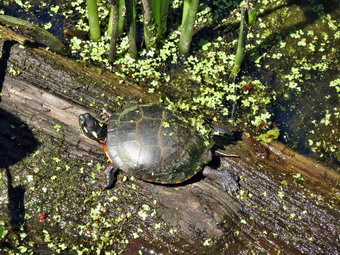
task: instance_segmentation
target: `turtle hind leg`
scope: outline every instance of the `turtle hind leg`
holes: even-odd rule
[[[239,187],[238,178],[233,175],[233,174],[226,170],[217,170],[212,168],[206,165],[202,172],[204,176],[214,181],[222,186],[225,191],[227,191],[232,194],[236,194],[239,189]]]
[[[104,188],[104,190],[108,189],[113,188],[114,185],[116,180],[116,174],[119,169],[117,165],[115,163],[111,163],[111,164],[107,166],[104,172],[106,176],[106,184]]]

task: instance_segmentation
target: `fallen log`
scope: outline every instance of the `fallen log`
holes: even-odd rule
[[[130,238],[126,250],[126,254],[138,254],[136,250],[144,248],[146,253],[150,251],[177,254],[225,254],[243,254],[250,250],[255,252],[274,254],[318,254],[322,253],[336,254],[339,249],[339,207],[338,198],[339,190],[336,186],[340,179],[337,172],[295,152],[278,143],[262,144],[249,137],[230,145],[220,141],[227,153],[239,154],[241,158],[220,158],[219,169],[228,169],[241,178],[240,183],[243,191],[238,198],[232,197],[207,180],[203,180],[200,176],[180,186],[155,185],[141,181],[131,180],[137,187],[139,196],[156,201],[153,205],[163,221],[172,229],[176,229],[176,235],[155,236],[150,222],[145,235],[139,238]],[[127,81],[121,82],[119,78],[97,67],[87,67],[75,61],[38,48],[23,48],[11,41],[24,43],[26,39],[0,26],[0,44],[3,52],[2,59],[3,74],[0,108],[20,118],[32,127],[36,127],[53,136],[58,137],[62,136],[68,153],[77,157],[92,159],[103,162],[98,156],[101,152],[99,146],[80,133],[77,119],[79,114],[89,110],[98,115],[100,108],[108,104],[118,107],[121,98],[130,103],[146,102],[158,103],[157,97],[149,94],[142,88]],[[139,200],[125,201],[126,205],[115,202],[109,209],[136,207]],[[88,183],[87,190],[97,189]],[[62,132],[58,131],[57,125],[62,126]],[[121,189],[129,189],[123,185]]]

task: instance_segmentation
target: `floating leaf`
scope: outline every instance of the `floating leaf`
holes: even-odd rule
[[[275,128],[270,130],[265,133],[258,136],[257,135],[257,139],[259,139],[261,141],[268,143],[272,141],[273,140],[277,139],[279,136],[280,132],[278,128]]]

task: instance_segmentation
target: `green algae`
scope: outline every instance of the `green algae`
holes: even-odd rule
[[[120,175],[116,188],[112,191],[102,191],[101,185],[104,181],[103,170],[104,156],[99,160],[86,160],[75,158],[69,153],[63,143],[63,139],[56,139],[35,131],[35,135],[42,142],[37,150],[18,163],[9,167],[13,180],[13,187],[24,187],[24,214],[23,222],[14,226],[6,207],[11,206],[7,198],[7,189],[8,183],[4,175],[0,183],[1,197],[0,209],[1,245],[0,252],[33,254],[41,249],[45,252],[57,254],[63,253],[74,254],[85,254],[103,252],[110,254],[118,254],[126,249],[128,244],[133,240],[138,239],[137,234],[144,237],[148,235],[156,235],[168,231],[167,225],[159,219],[154,207],[157,201],[150,201],[138,194],[134,184],[130,182],[124,182],[124,176]],[[143,222],[147,220],[150,226]]]
[[[233,83],[228,76],[232,68],[237,44],[236,40],[240,14],[237,3],[220,1],[201,6],[197,14],[196,34],[193,43],[193,55],[182,61],[176,50],[179,40],[179,31],[173,28],[179,25],[173,19],[173,27],[169,26],[168,36],[159,51],[140,50],[138,60],[133,59],[128,55],[129,43],[128,36],[123,37],[117,48],[117,59],[112,67],[107,60],[109,41],[104,37],[97,42],[85,41],[75,37],[71,39],[72,53],[86,63],[102,64],[119,76],[122,82],[129,80],[147,88],[150,93],[159,96],[159,101],[175,111],[180,111],[192,117],[188,121],[197,129],[203,133],[210,132],[205,120],[228,122],[238,129],[245,129],[260,135],[273,128],[274,121],[283,129],[280,139],[307,153],[311,153],[319,159],[337,159],[335,142],[339,139],[336,129],[338,125],[338,109],[333,105],[337,100],[335,83],[338,57],[339,25],[335,10],[330,3],[308,0],[295,2],[284,0],[279,1],[268,0],[256,3],[258,15],[247,36],[244,63],[241,68],[240,78],[237,83]],[[72,2],[72,10],[62,5],[50,15],[61,14],[69,18],[84,14],[85,1]],[[72,21],[74,28],[86,31],[89,26],[81,18]],[[99,2],[99,16],[104,21],[109,12],[103,3]],[[172,2],[173,13],[180,12],[181,1]],[[313,111],[309,112],[303,104],[308,101],[314,102]],[[327,123],[327,132],[332,132],[328,142],[322,131],[325,127]],[[320,89],[324,100],[316,100],[313,96]],[[289,120],[281,117],[297,111],[301,111]],[[303,139],[302,125],[306,129],[307,137]],[[326,116],[330,122],[320,123]],[[309,99],[303,99],[305,94],[309,94]],[[322,107],[320,111],[316,111],[317,106]]]

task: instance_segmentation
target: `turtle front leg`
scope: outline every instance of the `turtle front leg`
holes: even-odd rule
[[[226,170],[217,170],[212,168],[206,165],[202,172],[204,176],[214,181],[219,184],[223,186],[224,191],[227,191],[232,194],[236,194],[239,189],[239,185],[238,180],[233,174]]]
[[[104,172],[106,176],[106,187],[105,185],[104,190],[112,188],[116,180],[116,174],[119,169],[117,165],[115,163],[111,163],[111,164],[107,166]]]

